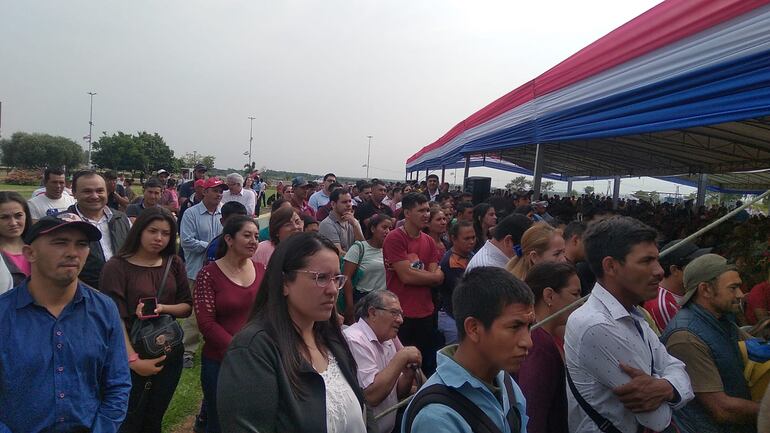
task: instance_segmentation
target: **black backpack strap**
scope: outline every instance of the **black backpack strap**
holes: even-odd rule
[[[579,405],[594,423],[598,426],[599,430],[605,433],[622,433],[619,429],[614,426],[610,421],[596,411],[579,393],[572,379],[567,367],[566,370],[567,382],[572,393]]]
[[[507,394],[510,407],[506,417],[512,433],[521,433],[521,415],[516,405],[517,400],[513,392],[513,385],[511,377],[509,374],[505,373],[504,380],[504,386]]]
[[[158,303],[161,303],[160,299],[166,287],[167,278],[169,274],[170,270],[174,257],[173,255],[169,255],[167,260],[160,286],[157,291],[156,295]]]
[[[420,390],[410,404],[404,416],[406,420],[405,423],[404,433],[411,433],[411,427],[418,413],[425,407],[431,404],[441,404],[446,406],[458,413],[472,428],[475,433],[503,433],[487,415],[475,404],[456,390],[443,384],[434,384]]]

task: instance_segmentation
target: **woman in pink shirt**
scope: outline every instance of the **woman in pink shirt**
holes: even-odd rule
[[[23,238],[32,224],[29,209],[26,200],[16,192],[2,191],[0,195],[0,253],[12,276],[14,286],[19,284],[31,274],[31,265],[22,253],[24,242]]]
[[[260,242],[259,247],[253,258],[256,262],[261,264],[266,267],[274,251],[278,244],[294,234],[303,232],[304,222],[297,212],[288,203],[288,206],[282,206],[277,210],[271,213],[269,224],[269,240]]]
[[[216,397],[218,372],[226,350],[233,337],[246,323],[259,287],[266,269],[251,258],[258,249],[258,229],[253,219],[245,216],[236,216],[228,220],[223,230],[216,261],[205,266],[197,275],[194,297],[194,307],[199,329],[205,340],[202,353],[201,383],[207,408],[206,433],[216,433],[220,432],[217,414]]]

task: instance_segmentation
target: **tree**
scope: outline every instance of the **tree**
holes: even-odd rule
[[[640,190],[632,194],[639,199],[645,201],[656,203],[660,203],[660,196],[658,192],[654,191],[649,192]]]
[[[585,194],[589,195],[594,193],[595,189],[594,187],[589,185],[590,186],[586,186],[584,189]]]
[[[150,173],[162,169],[175,169],[175,160],[173,150],[170,149],[161,136],[156,133],[152,134],[141,132],[134,135],[119,132],[110,136],[104,135],[97,141],[93,143],[93,150],[92,163],[99,167],[120,170],[138,171],[144,173]]]
[[[524,176],[517,176],[508,183],[505,187],[508,191],[526,190],[530,189],[532,185],[532,181],[528,179]]]
[[[215,156],[198,154],[197,152],[191,153],[187,152],[181,157],[177,159],[179,168],[189,168],[193,167],[197,164],[202,164],[206,166],[208,170],[214,168]]]
[[[69,138],[47,134],[16,132],[8,139],[0,139],[0,149],[2,149],[2,161],[5,166],[24,168],[60,167],[66,167],[72,169],[79,167],[84,161],[82,147]]]
[[[541,191],[539,192],[545,192],[545,193],[554,191],[554,182],[552,181],[541,181]]]

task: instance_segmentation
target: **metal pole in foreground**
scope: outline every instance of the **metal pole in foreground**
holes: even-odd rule
[[[251,116],[247,118],[250,120],[250,130],[249,151],[249,160],[248,164],[249,168],[249,174],[251,174],[252,168],[252,152],[253,130],[253,120],[256,118]]]
[[[88,147],[88,167],[92,169],[92,160],[91,156],[92,148],[92,137],[93,115],[93,96],[97,94],[96,92],[87,92],[90,96],[90,107],[89,124]]]
[[[661,252],[659,257],[663,257],[682,246],[687,242],[692,240],[709,231],[723,222],[731,218],[744,209],[763,199],[770,194],[770,189],[751,201],[737,208],[687,237],[680,242]],[[579,299],[542,320],[531,327],[532,331],[544,325],[562,314],[570,311],[582,305],[588,298],[590,294]],[[401,401],[397,404],[387,409],[383,412],[375,416],[375,421],[409,403],[414,396],[410,396]]]

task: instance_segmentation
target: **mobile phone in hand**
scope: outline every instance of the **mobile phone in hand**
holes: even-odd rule
[[[157,298],[153,297],[146,297],[148,298],[143,298],[138,301],[143,304],[141,320],[142,319],[158,317],[158,315],[155,311],[158,305]]]

